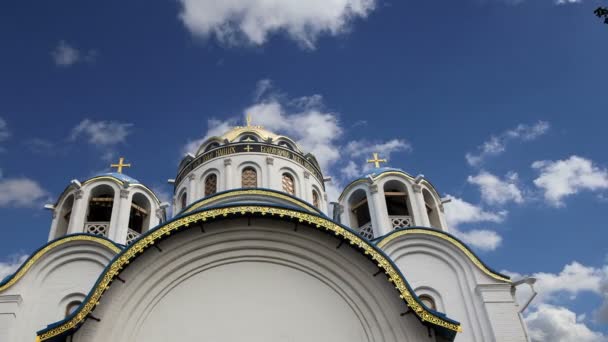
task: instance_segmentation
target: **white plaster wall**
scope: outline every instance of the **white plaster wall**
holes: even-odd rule
[[[185,176],[180,183],[176,184],[173,214],[178,214],[182,209],[179,201],[182,191],[187,191],[187,204],[191,204],[204,197],[204,177],[212,170],[218,174],[218,192],[241,188],[241,172],[245,167],[250,166],[256,168],[258,179],[258,187],[282,191],[282,175],[286,170],[293,175],[296,185],[296,192],[295,196],[307,202],[312,204],[312,188],[319,190],[320,200],[319,209],[327,215],[328,205],[323,187],[322,180],[319,180],[303,166],[290,159],[262,153],[240,153],[222,157],[216,158],[201,164]]]
[[[527,342],[525,333],[517,314],[517,305],[512,296],[505,296],[510,290],[510,284],[492,278],[477,268],[465,254],[450,243],[435,237],[421,234],[419,235],[408,235],[397,238],[388,243],[383,249],[394,261],[414,289],[419,289],[419,294],[428,294],[435,298],[439,295],[437,302],[439,309],[462,324],[463,332],[459,333],[455,341],[480,342],[492,341]],[[493,295],[499,296],[500,301],[496,303],[492,300],[485,299],[483,293],[487,287],[494,289]]]
[[[271,341],[429,341],[427,329],[414,315],[399,316],[408,309],[386,277],[374,277],[377,266],[347,244],[337,250],[338,240],[331,235],[300,225],[296,232],[292,223],[267,219],[252,219],[251,226],[247,226],[247,219],[233,219],[206,225],[204,234],[195,226],[158,243],[163,252],[150,248],[121,273],[121,277],[126,283],[114,282],[94,311],[100,322],[88,320],[73,338],[78,342],[109,341],[169,341],[173,340],[266,342]]]
[[[84,298],[102,271],[115,254],[107,248],[95,243],[80,241],[72,241],[54,249],[42,257],[32,267],[14,286],[0,293],[0,341],[23,342],[34,342],[36,332],[51,323],[63,319],[67,304],[73,299]]]

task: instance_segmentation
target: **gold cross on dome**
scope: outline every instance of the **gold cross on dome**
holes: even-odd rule
[[[375,164],[375,168],[379,168],[381,162],[386,163],[387,163],[387,160],[385,159],[379,159],[378,153],[373,152],[373,159],[369,159],[368,158],[367,163],[373,163]]]
[[[124,157],[120,157],[119,160],[120,161],[116,164],[111,164],[110,167],[113,168],[117,168],[117,172],[119,173],[123,173],[122,172],[123,167],[131,167],[131,164],[125,164],[124,161]]]

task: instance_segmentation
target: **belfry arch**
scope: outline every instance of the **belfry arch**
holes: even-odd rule
[[[114,202],[115,196],[115,191],[112,186],[105,184],[100,184],[91,190],[88,203],[84,232],[97,235],[108,236],[110,225],[113,217]]]
[[[410,198],[406,184],[402,181],[393,179],[386,182],[383,187],[388,216],[393,229],[408,227],[413,225],[412,208]]]

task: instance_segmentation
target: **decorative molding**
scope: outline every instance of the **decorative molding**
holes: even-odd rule
[[[192,173],[188,175],[188,179],[189,181],[193,181],[195,178],[195,174]]]
[[[418,184],[412,184],[412,188],[415,193],[422,193],[422,186]]]
[[[267,157],[266,159],[266,163],[269,165],[274,165],[274,158],[271,157]]]
[[[74,192],[75,200],[81,199],[82,198],[84,193],[83,190],[80,189]]]
[[[224,166],[230,166],[232,164],[232,160],[231,158],[227,158],[225,159],[224,160]]]
[[[109,240],[95,236],[82,234],[80,235],[69,235],[56,240],[48,244],[44,247],[40,249],[24,263],[12,277],[5,283],[0,285],[0,292],[1,292],[9,288],[21,279],[28,271],[39,259],[52,250],[64,244],[75,241],[88,241],[98,243],[106,247],[115,253],[118,253],[122,250]]]
[[[164,216],[163,214],[165,213],[165,209],[161,208],[158,209],[157,208],[155,213],[158,219],[162,220]]]
[[[139,255],[163,238],[184,229],[192,228],[195,224],[220,217],[254,215],[271,216],[294,219],[308,224],[310,228],[329,231],[336,236],[349,242],[352,247],[361,251],[376,263],[399,293],[399,296],[420,320],[456,332],[462,331],[460,324],[429,311],[421,304],[395,265],[376,247],[358,234],[326,218],[290,209],[255,205],[251,206],[240,206],[212,209],[195,213],[177,219],[146,233],[127,248],[108,265],[95,286],[86,298],[85,302],[68,319],[56,324],[52,324],[37,333],[37,341],[47,341],[78,328],[99,303],[104,292],[108,290],[121,271]]]
[[[373,194],[378,192],[378,185],[376,184],[371,184],[369,187],[369,192]]]
[[[432,229],[411,228],[407,228],[402,230],[396,231],[382,238],[376,243],[377,247],[384,249],[385,246],[392,241],[400,237],[408,235],[418,234],[434,236],[450,243],[463,252],[471,261],[475,265],[484,273],[493,278],[500,281],[511,283],[510,279],[491,270],[481,262],[481,260],[475,255],[461,242],[446,233]]]
[[[127,190],[121,189],[120,192],[120,198],[124,198],[127,199],[129,195],[129,190]]]
[[[305,170],[303,174],[305,179],[309,179],[311,174],[309,173],[311,172],[306,171]]]
[[[438,207],[439,207],[440,212],[444,213],[444,207],[443,203],[439,203]]]

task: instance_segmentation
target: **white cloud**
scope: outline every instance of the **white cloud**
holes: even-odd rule
[[[216,136],[221,136],[232,128],[236,125],[236,119],[230,119],[226,121],[222,121],[215,119],[210,119],[206,121],[208,130],[204,137],[198,139],[190,140],[182,149],[183,154],[190,153],[195,154],[200,146],[204,142],[209,138]]]
[[[83,135],[89,143],[99,147],[106,146],[110,146],[125,142],[127,137],[131,132],[131,128],[134,124],[111,121],[95,121],[88,119],[84,119],[76,126],[72,130],[70,138],[71,140],[75,140]]]
[[[341,174],[345,177],[345,178],[350,179],[357,177],[361,175],[361,171],[359,167],[354,161],[350,160],[349,160],[347,164],[340,169]]]
[[[541,304],[536,309],[525,317],[529,334],[533,342],[543,342],[547,341],[562,342],[597,342],[608,341],[608,338],[600,332],[594,332],[583,323],[579,321],[583,320],[573,312],[564,307],[557,306],[546,304]]]
[[[481,171],[477,176],[469,176],[467,180],[470,183],[479,186],[481,193],[481,197],[484,202],[493,205],[501,205],[509,202],[522,203],[523,199],[522,193],[516,184],[518,177],[517,173],[509,173],[505,179],[503,180],[492,174],[486,171]]]
[[[87,52],[83,53],[63,40],[62,39],[51,53],[55,65],[62,67],[67,67],[75,64],[82,61],[87,62],[93,62],[97,57],[97,52],[94,50],[88,50]]]
[[[8,178],[4,179],[0,179],[0,207],[32,207],[38,205],[48,196],[48,192],[43,189],[36,181],[26,178]]]
[[[479,166],[488,157],[498,155],[506,151],[507,146],[510,142],[515,140],[524,141],[531,141],[546,133],[549,130],[550,124],[544,121],[539,121],[533,125],[520,124],[514,128],[501,133],[501,135],[493,136],[487,141],[478,147],[478,153],[467,153],[465,157],[469,165],[474,166]]]
[[[28,257],[28,255],[23,255],[19,256],[14,256],[10,257],[8,262],[0,262],[0,281],[1,281],[7,276],[12,274],[18,269],[20,265],[24,263]]]
[[[489,251],[494,250],[499,247],[502,241],[502,237],[498,233],[494,231],[482,229],[476,229],[465,231],[461,231],[457,228],[453,228],[449,231],[461,240],[468,245],[475,247],[481,250]]]
[[[335,0],[331,1],[319,0],[251,0],[247,1],[231,0],[218,1],[208,0],[179,0],[182,6],[179,17],[188,30],[194,35],[205,38],[213,36],[223,43],[229,45],[250,44],[259,46],[264,44],[271,34],[282,32],[305,48],[314,49],[316,40],[322,35],[329,35],[333,36],[346,32],[354,19],[365,18],[375,9],[376,0]]]
[[[532,164],[532,168],[539,170],[540,176],[534,180],[534,184],[539,188],[543,190],[545,200],[552,205],[557,206],[564,206],[562,199],[567,196],[572,195],[584,190],[600,190],[608,188],[608,170],[593,165],[593,161],[574,155],[565,160],[549,161],[536,161]]]
[[[482,208],[466,201],[460,198],[455,197],[451,195],[446,195],[446,198],[452,200],[444,205],[446,218],[449,226],[456,227],[463,223],[468,223],[489,222],[498,223],[503,222],[507,215],[507,211],[502,210],[496,212],[483,210]]]
[[[413,149],[410,143],[402,139],[392,139],[384,142],[370,142],[366,140],[358,140],[349,142],[345,147],[345,152],[355,157],[360,156],[367,156],[371,157],[372,153],[377,152],[382,153],[378,156],[382,158],[386,157],[388,160],[388,156],[392,153],[402,151],[412,151]]]

